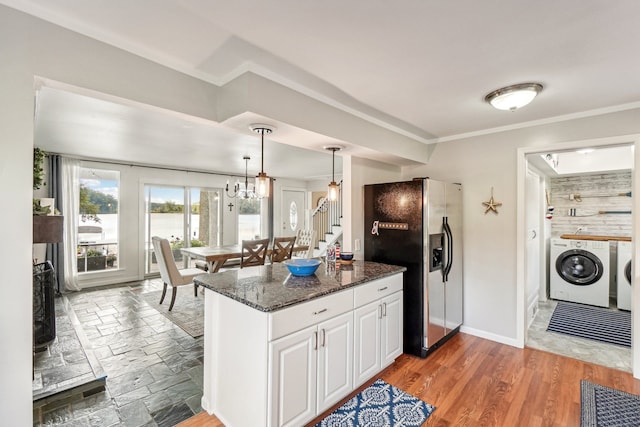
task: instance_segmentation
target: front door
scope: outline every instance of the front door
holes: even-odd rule
[[[282,226],[280,230],[275,232],[280,236],[291,236],[295,235],[299,229],[304,229],[305,225],[305,206],[306,193],[304,190],[288,189],[282,189],[282,196],[281,219]]]

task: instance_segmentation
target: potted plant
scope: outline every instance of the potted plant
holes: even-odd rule
[[[117,259],[117,255],[115,254],[110,254],[106,256],[106,263],[107,267],[114,267],[115,263]]]
[[[102,270],[106,268],[106,262],[107,256],[100,251],[95,249],[88,249],[85,254],[80,254],[77,259],[77,264],[78,272],[91,271]]]
[[[44,171],[43,164],[47,154],[45,151],[37,147],[35,147],[33,151],[33,190],[37,190],[47,183],[44,182]]]

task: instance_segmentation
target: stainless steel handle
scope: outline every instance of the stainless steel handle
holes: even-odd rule
[[[327,311],[327,308],[324,308],[324,309],[317,311],[316,311],[311,314],[316,315],[317,315]]]
[[[314,350],[318,350],[318,331],[314,332]]]
[[[326,345],[326,330],[324,329],[321,330],[322,334],[322,345],[320,346],[325,347]]]
[[[382,317],[382,305],[379,305],[378,307],[379,311],[378,309],[379,313],[379,319],[382,319],[383,315]]]
[[[531,230],[532,234],[532,238],[531,238],[532,240],[536,238],[537,236],[537,234],[535,230]]]
[[[377,291],[383,291],[389,288],[386,286],[382,288],[377,289],[379,290]]]
[[[383,310],[383,317],[386,317],[387,313],[387,307],[386,302],[382,304]]]

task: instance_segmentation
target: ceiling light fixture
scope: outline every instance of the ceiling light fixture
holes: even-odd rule
[[[241,183],[237,182],[234,185],[233,194],[229,192],[229,182],[227,181],[225,190],[228,196],[231,198],[256,199],[258,196],[255,191],[254,188],[250,188],[248,182],[248,162],[250,159],[250,157],[246,155],[242,158],[245,160],[245,176],[244,187],[241,186]]]
[[[339,146],[331,146],[327,147],[323,147],[327,150],[332,151],[332,180],[328,186],[328,190],[327,195],[329,201],[333,201],[337,200],[339,191],[339,187],[335,180],[335,151],[339,151],[343,148]]]
[[[259,198],[268,197],[269,195],[270,179],[264,171],[264,135],[272,133],[275,129],[275,127],[263,124],[252,124],[250,127],[252,131],[261,134],[261,169],[260,173],[256,176],[255,181],[255,191]]]
[[[522,83],[501,88],[494,91],[485,96],[485,101],[489,103],[496,109],[503,110],[514,111],[530,103],[543,88],[542,84],[536,83]]]

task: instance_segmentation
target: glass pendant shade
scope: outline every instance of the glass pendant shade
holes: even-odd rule
[[[330,201],[334,201],[337,200],[338,194],[338,186],[336,182],[332,181],[328,186],[328,190],[327,197]]]
[[[542,89],[542,85],[535,83],[526,83],[524,84],[512,85],[492,92],[485,97],[485,101],[489,103],[496,109],[508,111],[514,111],[530,103]]]
[[[261,163],[261,170],[258,174],[255,179],[255,191],[258,198],[262,198],[269,197],[270,189],[270,179],[264,171],[264,135],[272,133],[275,129],[275,127],[267,125],[261,124],[254,124],[250,126],[253,131],[261,135],[261,154],[262,158]]]
[[[269,195],[270,178],[263,171],[256,176],[255,181],[255,191],[258,197],[258,198],[262,198],[270,196]]]
[[[335,180],[335,152],[340,150],[343,148],[340,146],[329,146],[327,147],[323,147],[327,150],[332,152],[332,180],[328,186],[327,197],[328,201],[335,201],[338,199],[339,191],[339,187]]]

